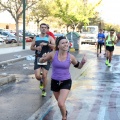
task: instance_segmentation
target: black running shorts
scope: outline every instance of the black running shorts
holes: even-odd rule
[[[51,81],[51,90],[55,92],[58,92],[62,89],[66,89],[70,90],[71,89],[72,81],[71,79],[66,80],[62,81],[58,81],[53,79]]]
[[[98,49],[100,49],[101,46],[105,44],[103,43],[99,43],[98,41],[97,48]]]
[[[108,52],[113,52],[114,50],[114,46],[106,46],[106,50],[110,51]]]

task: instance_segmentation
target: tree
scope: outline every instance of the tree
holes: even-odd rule
[[[94,3],[89,3],[88,0],[82,0],[80,4],[79,5],[80,10],[79,8],[78,13],[76,17],[79,19],[77,20],[84,23],[84,25],[89,25],[91,19],[94,18],[95,18],[97,11],[96,13],[96,8],[101,4],[102,0],[100,0],[96,3],[92,4]]]
[[[96,7],[100,4],[102,0],[98,0],[100,1],[94,4],[88,3],[88,0],[73,0],[75,1],[67,0],[54,0],[55,5],[53,6],[52,8],[55,8],[56,5],[56,11],[52,10],[50,11],[53,11],[53,15],[56,17],[58,17],[64,21],[64,22],[67,26],[68,29],[68,26],[72,26],[74,31],[74,28],[76,32],[76,29],[78,26],[79,25],[82,23],[82,24],[87,25],[90,23],[90,19],[93,18],[94,18],[96,12],[95,11]]]
[[[56,11],[52,10],[50,10],[54,12],[52,12],[53,16],[58,17],[59,19],[63,19],[62,20],[66,25],[67,31],[68,33],[68,27],[72,25],[76,19],[74,16],[75,15],[71,13],[71,8],[72,10],[71,5],[71,0],[55,0],[53,5],[55,6],[52,6],[53,9],[56,8]]]
[[[0,0],[0,6],[1,10],[4,10],[5,12],[5,10],[9,12],[13,18],[16,24],[16,27],[17,41],[19,45],[19,36],[18,32],[19,28],[19,20],[21,17],[23,13],[23,8],[22,10],[23,6],[23,0],[9,0],[3,1],[5,0]],[[26,0],[26,8],[25,9],[27,10],[35,4],[37,3],[37,0],[33,1],[34,0],[30,1],[32,0]]]
[[[37,5],[33,6],[29,15],[29,20],[32,20],[36,22],[37,24],[37,33],[39,29],[39,24],[41,20],[42,22],[42,20],[50,15],[49,7],[48,4],[49,6],[48,1],[42,0],[38,2]]]

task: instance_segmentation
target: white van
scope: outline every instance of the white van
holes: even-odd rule
[[[95,44],[97,41],[97,37],[99,30],[98,31],[98,26],[82,26],[82,32],[80,36],[80,38],[81,44],[86,43],[91,44]]]

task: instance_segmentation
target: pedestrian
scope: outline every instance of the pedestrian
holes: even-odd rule
[[[47,32],[45,32],[55,40],[55,37],[53,33],[49,30],[50,28],[48,24],[47,25]]]
[[[104,28],[103,31],[103,32],[105,36],[105,40],[108,35],[108,30],[107,32]],[[106,47],[104,43],[104,48],[105,52],[104,55],[106,55]]]
[[[117,44],[115,45],[120,46],[120,32],[118,32],[117,35]]]
[[[97,47],[97,56],[98,58],[99,54],[101,54],[102,47],[104,44],[105,36],[102,30],[103,29],[100,29],[98,35],[97,39],[98,37]]]
[[[111,65],[112,55],[113,57],[114,45],[115,45],[117,41],[116,40],[116,36],[114,34],[115,30],[113,29],[110,30],[110,35],[107,36],[105,40],[106,48],[106,60],[105,64],[108,65],[109,68]]]
[[[40,33],[41,31],[40,35],[37,35],[34,39],[31,45],[31,50],[35,51],[35,60],[34,65],[35,75],[36,79],[40,81],[40,88],[42,91],[42,96],[44,97],[46,96],[46,92],[47,78],[47,74],[50,67],[50,62],[48,61],[44,63],[40,64],[38,61],[40,57],[42,57],[43,54],[46,54],[51,51],[51,48],[52,50],[55,46],[55,42],[54,39],[50,36],[49,36],[46,34],[47,30],[47,24],[43,23],[40,26]]]
[[[75,68],[81,69],[85,63],[86,62],[86,58],[84,56],[81,61],[82,62],[77,61],[77,59],[73,55],[68,52],[69,47],[69,43],[67,39],[63,36],[61,36],[56,39],[56,46],[55,51],[53,51],[43,56],[39,61],[41,62],[45,62],[49,60],[51,60],[52,69],[51,82],[51,90],[52,90],[55,97],[58,103],[58,105],[60,109],[62,117],[62,120],[67,120],[67,112],[65,104],[65,102],[67,98],[71,88],[72,83],[71,76],[69,70],[71,62],[73,64]]]

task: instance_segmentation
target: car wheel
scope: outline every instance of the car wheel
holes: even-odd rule
[[[16,43],[16,39],[15,41],[13,38],[12,43]]]

